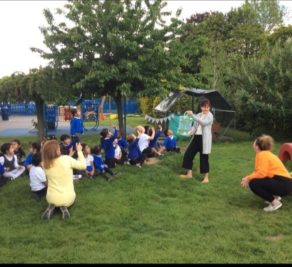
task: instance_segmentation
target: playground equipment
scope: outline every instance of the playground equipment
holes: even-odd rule
[[[45,129],[46,133],[49,130],[53,130],[57,128],[58,124],[58,107],[55,105],[44,105],[43,108],[44,119]]]
[[[87,100],[83,100],[82,103],[81,110],[82,118],[84,123],[84,127],[85,131],[92,130],[97,130],[97,129],[99,125],[99,119],[98,112],[99,106],[97,102],[95,101]]]
[[[285,143],[281,145],[279,153],[279,158],[280,158],[282,162],[284,162],[288,160],[292,161],[292,143]]]
[[[104,105],[106,96],[102,96],[100,105],[99,106],[99,118],[100,120],[104,120],[106,117],[103,112]]]
[[[111,120],[117,119],[118,115],[117,117],[117,114],[110,114],[109,117]]]

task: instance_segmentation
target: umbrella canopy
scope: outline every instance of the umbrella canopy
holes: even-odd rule
[[[177,90],[172,92],[163,100],[155,107],[155,110],[161,112],[167,112],[183,94],[185,94],[198,97],[205,97],[209,99],[211,103],[212,108],[223,110],[232,110],[231,106],[219,92],[215,90],[208,90],[192,88],[192,89],[187,88],[181,91]]]

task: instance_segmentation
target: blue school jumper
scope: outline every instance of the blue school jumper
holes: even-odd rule
[[[150,148],[154,148],[158,147],[157,139],[158,141],[158,139],[161,135],[161,131],[157,131],[155,134],[155,136],[153,140],[150,140],[149,145]]]
[[[101,144],[101,148],[104,150],[105,154],[105,159],[114,159],[115,151],[115,149],[113,145],[113,142],[117,137],[118,132],[115,128],[115,131],[112,137],[108,137],[103,140]]]
[[[99,155],[93,154],[93,157],[94,161],[93,161],[95,169],[101,172],[103,172],[105,168],[105,165],[102,158],[102,155]]]
[[[139,139],[137,137],[133,142],[129,143],[128,150],[129,151],[128,158],[130,160],[135,160],[139,158],[142,154],[139,148],[138,143]]]
[[[84,127],[82,119],[77,117],[73,117],[70,122],[70,132],[71,136],[78,134],[82,134],[84,130]]]
[[[173,137],[172,139],[168,136],[166,137],[165,138],[163,145],[166,149],[172,149],[176,148],[176,140],[174,136]]]

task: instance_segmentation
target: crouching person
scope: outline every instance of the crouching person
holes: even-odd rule
[[[263,135],[255,139],[253,146],[256,155],[255,158],[255,170],[251,174],[246,176],[242,178],[241,185],[244,187],[249,187],[253,193],[262,198],[269,205],[263,209],[265,212],[272,212],[282,207],[281,197],[286,196],[292,192],[292,178],[290,174],[280,159],[275,155],[271,152],[273,144],[273,138],[267,135]]]
[[[42,157],[44,170],[47,177],[48,183],[47,193],[46,198],[49,205],[45,211],[42,215],[42,219],[50,219],[56,207],[60,208],[62,215],[62,219],[68,219],[70,216],[68,209],[75,201],[76,195],[74,188],[73,177],[73,169],[86,170],[86,161],[82,152],[82,147],[80,143],[76,143],[76,149],[78,157],[78,160],[75,159],[67,155],[61,155],[60,147],[57,140],[52,140],[46,142],[42,148]]]

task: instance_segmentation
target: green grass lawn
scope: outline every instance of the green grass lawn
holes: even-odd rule
[[[146,125],[150,123],[146,120],[145,121],[145,116],[138,115],[134,115],[127,115],[126,122],[126,126],[135,127],[139,125]],[[118,119],[110,119],[109,116],[105,116],[107,117],[103,120],[99,120],[98,125],[99,128],[101,128],[105,126],[118,126]],[[91,127],[96,124],[93,123],[95,122],[91,122],[87,121],[89,122],[84,122],[84,126],[87,127]]]
[[[84,179],[74,182],[77,196],[75,204],[70,208],[71,218],[66,221],[62,220],[60,213],[55,214],[50,221],[43,221],[40,216],[47,206],[46,199],[38,202],[31,198],[28,177],[21,177],[0,188],[0,208],[1,212],[0,229],[0,263],[292,263],[292,235],[291,226],[292,196],[283,199],[283,207],[275,212],[267,213],[262,210],[265,206],[262,200],[240,185],[241,178],[252,171],[254,166],[254,153],[251,146],[252,139],[238,142],[214,142],[212,153],[210,157],[210,184],[200,184],[201,177],[198,173],[198,155],[194,162],[195,177],[190,181],[179,181],[178,174],[180,173],[183,154],[166,154],[158,164],[144,166],[140,169],[133,166],[119,166],[115,169],[123,173],[115,180],[108,182],[102,179]],[[98,143],[96,137],[84,136],[84,141],[91,145]],[[276,143],[273,153],[278,154],[280,144]],[[178,144],[185,148],[187,142],[183,141]],[[25,144],[31,138],[21,138]],[[1,144],[5,141],[10,138],[0,138]]]

